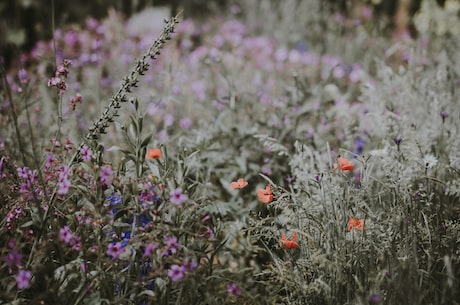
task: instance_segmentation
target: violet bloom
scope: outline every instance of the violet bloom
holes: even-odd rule
[[[171,253],[176,253],[178,248],[181,246],[179,242],[177,241],[177,237],[175,236],[171,236],[173,237],[166,236],[165,238],[165,242],[167,247],[166,251],[168,252],[166,255],[170,252]]]
[[[366,144],[366,141],[360,137],[356,137],[354,143],[354,151],[353,153],[357,155],[360,155],[363,151]]]
[[[71,181],[66,178],[62,179],[58,182],[58,189],[57,194],[63,195],[67,194],[71,185]]]
[[[152,255],[153,255],[154,252],[157,247],[156,243],[152,242],[148,244],[144,251],[144,253],[143,257],[148,257]]]
[[[99,173],[100,182],[105,185],[107,186],[111,185],[111,184],[113,180],[113,174],[112,170],[109,165],[104,165],[101,170],[100,175]]]
[[[23,254],[19,253],[16,249],[13,249],[10,253],[4,256],[4,259],[8,267],[11,269],[12,267],[21,265]]]
[[[187,269],[183,266],[180,266],[176,264],[172,264],[168,272],[168,276],[170,277],[173,282],[175,282],[179,281],[184,278],[186,270]]]
[[[92,152],[90,148],[87,148],[89,147],[85,145],[81,148],[80,153],[81,155],[83,160],[86,161],[91,161],[92,156]]]
[[[171,192],[170,197],[170,202],[172,203],[180,206],[181,205],[187,200],[188,200],[188,195],[182,193],[182,189],[181,188],[177,188]]]
[[[30,279],[32,275],[32,272],[28,270],[20,270],[16,276],[17,277],[15,277],[18,289],[26,289],[30,287]]]
[[[64,227],[60,229],[59,236],[61,241],[63,241],[67,244],[69,244],[71,242],[73,235],[68,226],[64,226]]]
[[[236,297],[240,295],[241,295],[242,291],[241,290],[236,284],[237,283],[231,283],[227,285],[227,292],[232,295]]]
[[[112,243],[108,245],[106,253],[114,259],[118,259],[120,255],[124,252],[124,248],[122,246],[121,242],[116,242],[118,243]]]

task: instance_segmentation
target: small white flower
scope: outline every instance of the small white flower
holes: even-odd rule
[[[423,162],[426,168],[431,168],[437,165],[438,161],[436,157],[432,155],[425,155],[423,159]]]

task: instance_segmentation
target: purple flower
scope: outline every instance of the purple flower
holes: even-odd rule
[[[18,176],[22,178],[27,179],[31,171],[30,170],[28,167],[19,168],[21,167],[17,168]]]
[[[23,256],[24,255],[18,252],[14,248],[10,253],[4,256],[4,259],[8,267],[11,268],[14,266],[19,266],[21,263]]]
[[[114,259],[118,259],[121,253],[122,254],[124,252],[124,248],[122,246],[121,242],[116,242],[118,243],[112,243],[108,245],[106,253]]]
[[[180,120],[179,124],[182,129],[186,129],[190,128],[192,124],[192,120],[189,118],[184,118]]]
[[[356,137],[354,143],[355,148],[354,150],[354,154],[358,155],[362,153],[364,149],[366,142],[365,140],[360,137]]]
[[[171,236],[173,237],[166,236],[165,239],[166,247],[167,247],[166,251],[174,254],[175,253],[176,253],[178,248],[181,246],[179,242],[177,241],[177,237],[175,236]]]
[[[382,296],[374,294],[375,295],[371,295],[370,298],[370,302],[373,303],[378,303],[382,301]]]
[[[180,188],[176,188],[178,189],[173,190],[170,195],[170,202],[180,206],[181,205],[187,200],[188,200],[188,195],[182,193],[182,189]]]
[[[194,269],[198,266],[197,262],[193,261],[189,261],[189,260],[185,262],[184,261],[183,266],[186,268],[187,272],[193,272]]]
[[[92,152],[91,149],[87,148],[89,147],[85,145],[81,148],[80,153],[81,155],[83,160],[86,161],[91,161],[92,156]]]
[[[157,247],[156,243],[152,242],[148,244],[144,251],[144,253],[143,257],[148,257],[152,255],[153,255],[154,251]]]
[[[242,291],[241,290],[236,284],[237,283],[231,283],[227,285],[227,292],[232,295],[236,297],[240,295],[241,295]]]
[[[58,182],[58,188],[59,188],[57,192],[58,194],[63,195],[67,194],[71,185],[71,181],[66,178],[62,179]]]
[[[175,282],[180,281],[184,277],[186,270],[187,269],[183,266],[180,266],[176,264],[172,264],[168,272],[168,275],[174,283]]]
[[[68,226],[64,226],[64,227],[60,229],[59,236],[61,241],[63,241],[67,244],[69,244],[71,242],[73,235]]]
[[[18,78],[21,83],[27,83],[28,79],[28,74],[26,70],[24,69],[20,69],[17,74]]]
[[[112,182],[114,178],[113,177],[113,173],[111,167],[107,165],[104,165],[102,168],[100,173],[99,174],[100,182],[105,185],[107,186],[111,185]]]
[[[30,279],[32,275],[31,271],[27,270],[20,270],[16,276],[15,279],[16,279],[17,287],[20,289],[25,289],[30,287]]]
[[[448,117],[448,113],[447,113],[443,111],[440,113],[440,115],[442,119],[443,124],[444,123],[446,118]]]

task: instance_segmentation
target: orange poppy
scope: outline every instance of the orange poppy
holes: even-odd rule
[[[300,247],[296,241],[297,237],[297,232],[294,232],[291,240],[288,240],[285,234],[281,234],[281,243],[285,248],[290,249],[296,249]]]
[[[273,194],[269,185],[267,185],[265,189],[258,189],[257,192],[258,198],[260,202],[265,203],[269,203],[274,200],[272,199],[274,198]]]
[[[353,218],[349,218],[347,228],[348,231],[354,230],[358,231],[362,230],[366,230],[367,228],[368,227],[364,226],[364,220],[362,219]]]
[[[152,148],[148,150],[146,156],[149,159],[155,159],[160,158],[162,157],[162,153],[160,149],[156,148]]]
[[[342,171],[353,170],[355,166],[351,161],[347,159],[342,157],[338,157],[338,163]]]
[[[248,185],[248,182],[243,179],[244,178],[239,178],[237,181],[233,182],[230,183],[230,187],[233,189],[239,189],[243,188]]]

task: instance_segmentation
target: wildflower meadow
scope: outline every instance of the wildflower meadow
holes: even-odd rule
[[[391,16],[378,15],[378,1],[365,1],[349,10],[341,10],[327,1],[250,1],[231,1],[210,16],[190,17],[186,9],[165,19],[148,15],[140,23],[111,8],[103,19],[91,18],[54,28],[52,40],[39,40],[30,51],[18,53],[7,67],[2,57],[0,72],[0,304],[268,304],[331,305],[342,304],[460,304],[460,1],[424,0],[410,18],[411,30],[395,27]]]

